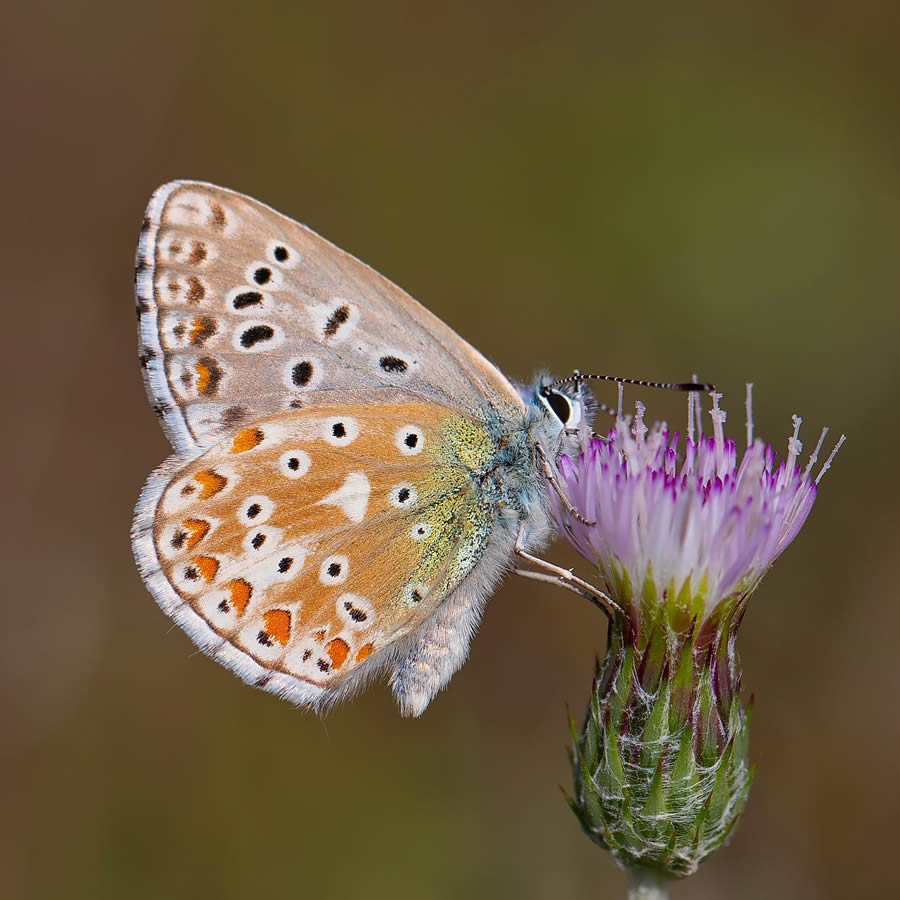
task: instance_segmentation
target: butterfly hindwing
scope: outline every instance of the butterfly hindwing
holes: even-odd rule
[[[205,650],[236,671],[245,680],[306,705],[319,706],[346,694],[399,656],[404,640],[427,620],[475,566],[491,533],[491,521],[475,494],[470,466],[487,463],[493,448],[484,424],[437,404],[405,402],[285,411],[259,419],[227,436],[186,465],[175,459],[150,479],[138,509],[133,540],[142,575],[162,608]]]
[[[441,405],[463,410],[495,401],[522,407],[519,395],[505,377],[459,336],[389,280],[303,226],[242,194],[200,182],[171,182],[154,193],[145,216],[137,258],[136,277],[142,363],[147,390],[176,451],[184,453],[204,448],[261,416],[304,405],[320,390],[398,387]]]

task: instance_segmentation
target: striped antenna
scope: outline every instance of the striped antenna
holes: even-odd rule
[[[596,374],[585,374],[577,371],[572,376],[552,382],[544,389],[547,390],[567,384],[593,380],[609,381],[622,385],[631,385],[677,391],[706,392],[715,391],[715,385],[706,383],[667,383]]]

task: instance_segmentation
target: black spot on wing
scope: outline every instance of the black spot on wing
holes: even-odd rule
[[[292,367],[291,374],[292,382],[295,386],[300,387],[308,385],[314,374],[314,369],[312,363],[306,359],[297,363]]]
[[[323,333],[325,338],[329,338],[335,336],[342,325],[347,322],[350,316],[350,308],[346,305],[341,305],[332,312],[325,324]]]
[[[350,617],[355,622],[362,622],[367,620],[368,616],[364,611],[354,606],[352,602],[348,601],[345,601],[344,606]]]
[[[404,374],[408,369],[408,362],[395,356],[387,355],[381,357],[379,361],[380,367],[386,372],[391,373]]]
[[[240,343],[242,347],[248,349],[259,343],[268,341],[274,337],[274,330],[271,326],[259,324],[248,328],[240,335]]]
[[[254,291],[247,291],[236,295],[232,301],[233,308],[237,310],[242,310],[250,307],[262,305],[263,300],[263,296],[260,292]]]

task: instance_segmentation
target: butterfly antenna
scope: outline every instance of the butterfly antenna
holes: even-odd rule
[[[548,389],[558,387],[567,384],[576,383],[580,385],[583,381],[594,380],[608,381],[624,385],[630,385],[676,391],[705,392],[715,391],[715,384],[691,382],[687,383],[668,383],[606,375],[581,373],[576,370],[573,375],[553,382],[547,386]]]

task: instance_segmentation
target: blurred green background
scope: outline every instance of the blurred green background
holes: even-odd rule
[[[824,423],[849,436],[805,529],[756,594],[740,637],[746,691],[756,693],[752,752],[760,767],[747,811],[733,842],[672,893],[675,898],[842,897],[900,889],[895,856],[898,785],[897,541],[900,227],[900,17],[896,3],[614,4],[462,3],[458,4],[59,2],[6,5],[4,44],[0,295],[5,309],[4,552],[0,830],[0,896],[18,898],[623,897],[624,877],[580,832],[557,787],[568,785],[566,703],[580,719],[606,630],[595,609],[551,587],[507,582],[492,601],[468,663],[420,721],[401,721],[382,687],[320,720],[244,685],[200,655],[157,609],[135,573],[127,533],[142,478],[169,452],[138,376],[132,285],[133,252],[145,203],[158,183],[177,177],[211,180],[250,194],[305,222],[403,285],[513,376],[578,368],[646,378],[683,379],[696,372],[724,387],[732,434],[742,435],[743,382],[756,381],[757,431],[784,448],[793,411],[802,413],[808,449]],[[644,395],[656,417],[681,418],[682,398]],[[550,555],[570,565],[576,560],[560,545]]]

